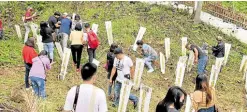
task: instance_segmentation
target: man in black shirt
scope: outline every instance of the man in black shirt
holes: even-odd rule
[[[198,62],[198,72],[197,70],[198,75],[203,75],[205,71],[206,67],[206,66],[208,59],[207,55],[201,50],[202,49],[197,46],[192,44],[187,43],[189,44],[186,45],[186,47],[188,50],[192,50],[194,53],[194,64],[197,64]]]
[[[50,29],[51,27],[54,32],[52,35],[53,35],[53,39],[55,40],[57,35],[58,29],[59,31],[60,26],[58,22],[59,16],[60,18],[60,13],[59,12],[55,12],[53,16],[50,16],[48,20],[49,25]]]
[[[212,47],[213,55],[218,58],[220,58],[224,57],[225,49],[225,45],[223,41],[222,42],[222,37],[219,36],[215,39],[219,42],[218,43],[217,45]]]

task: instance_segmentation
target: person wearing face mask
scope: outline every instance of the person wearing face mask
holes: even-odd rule
[[[194,108],[196,112],[214,112],[216,111],[215,104],[216,100],[215,93],[215,89],[213,87],[209,87],[209,85],[208,80],[206,75],[205,74],[203,75],[198,75],[196,78],[196,84],[195,91],[192,93],[190,95],[193,106],[193,108]]]
[[[156,108],[156,112],[179,112],[179,111],[182,107],[184,104],[185,100],[187,96],[186,92],[184,90],[177,86],[174,86],[170,88],[169,89],[166,96],[163,100],[159,102]]]

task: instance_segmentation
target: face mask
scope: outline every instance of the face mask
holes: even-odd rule
[[[177,102],[176,101],[175,105],[174,105],[177,110],[181,109],[184,104],[184,101],[180,102],[181,101]]]

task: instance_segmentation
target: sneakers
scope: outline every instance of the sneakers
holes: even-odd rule
[[[154,72],[154,69],[150,69],[146,72],[150,73]]]

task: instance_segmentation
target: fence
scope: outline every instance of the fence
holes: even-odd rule
[[[221,4],[221,2],[205,2],[204,0],[202,10],[203,10],[215,16],[224,20],[225,21],[227,21],[237,25],[237,26],[244,27],[242,28],[247,29],[247,17],[243,14],[236,12],[229,8],[224,8]],[[181,1],[177,3],[182,4],[189,6],[194,7],[194,1]]]

